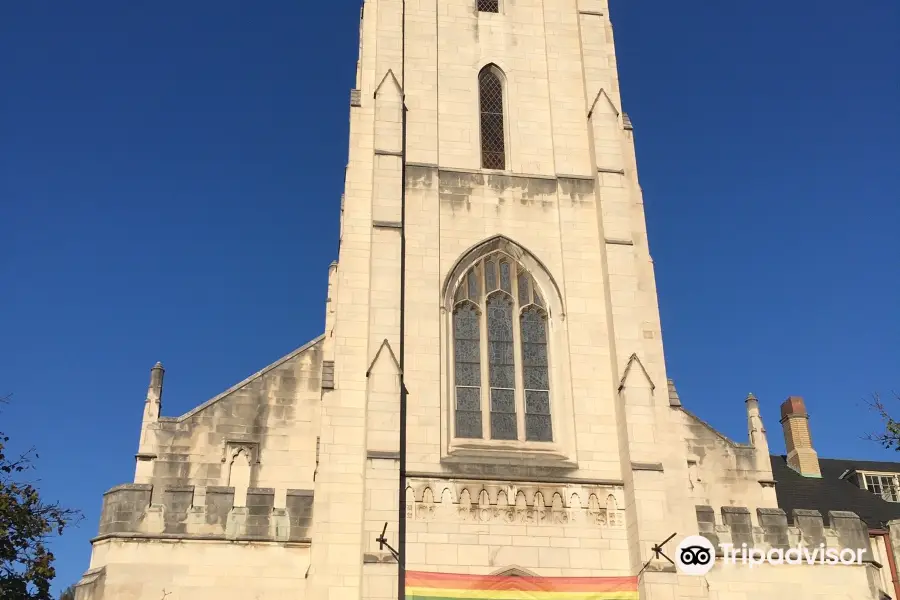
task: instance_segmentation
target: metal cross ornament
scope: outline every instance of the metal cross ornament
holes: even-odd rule
[[[663,552],[662,547],[674,538],[678,533],[674,533],[663,542],[659,544],[654,545],[651,550],[654,554],[656,559],[660,559],[660,555],[674,565],[675,563]]]
[[[662,547],[674,538],[678,533],[674,533],[661,543],[653,545],[651,549],[654,555],[651,559],[649,559],[638,574],[639,577],[647,568],[654,559],[659,560],[660,557],[663,557],[673,565],[675,564],[663,551]]]
[[[388,523],[386,522],[384,526],[383,530],[380,536],[376,540],[379,544],[379,550],[383,551],[386,547],[395,559],[399,560],[399,554],[388,542],[385,536],[386,530]]]

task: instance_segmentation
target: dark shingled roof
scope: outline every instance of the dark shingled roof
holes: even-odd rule
[[[847,471],[867,471],[900,473],[900,463],[887,462],[860,461],[845,459],[819,459],[822,479],[803,477],[788,466],[784,455],[772,455],[771,460],[778,506],[786,512],[790,521],[793,509],[807,509],[818,510],[826,520],[828,511],[853,511],[872,529],[884,528],[888,521],[900,519],[900,503],[889,502],[874,494],[858,487],[851,482],[840,478]]]

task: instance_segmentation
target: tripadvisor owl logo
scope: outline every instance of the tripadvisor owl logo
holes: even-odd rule
[[[766,564],[771,565],[862,565],[868,552],[866,549],[834,548],[821,544],[817,547],[798,546],[789,548],[770,548],[767,552],[760,548],[749,547],[746,543],[737,549],[732,543],[719,544],[720,554],[723,563],[731,565],[745,565],[752,569]],[[687,537],[680,542],[676,550],[675,561],[678,570],[685,575],[704,576],[711,570],[716,560],[716,549],[708,539],[702,536],[696,535]]]
[[[688,536],[680,542],[676,550],[675,562],[678,568],[683,574],[690,575],[701,576],[707,574],[712,568],[714,564],[716,552],[714,547],[708,539],[702,536]]]

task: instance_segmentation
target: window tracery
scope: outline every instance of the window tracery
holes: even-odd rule
[[[530,274],[508,255],[498,251],[481,258],[462,277],[456,291],[453,310],[454,383],[455,397],[454,412],[455,438],[540,442],[553,442],[548,349],[548,316],[545,303]]]

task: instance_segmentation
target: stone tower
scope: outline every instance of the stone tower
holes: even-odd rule
[[[418,583],[466,576],[542,587],[558,577],[595,595],[614,588],[615,598],[745,600],[747,590],[772,599],[877,598],[870,568],[830,572],[817,566],[737,572],[716,567],[706,578],[684,577],[651,550],[674,533],[767,548],[798,538],[809,546],[866,533],[855,514],[841,513],[839,531],[826,529],[818,512],[805,510],[800,530],[789,530],[785,513],[778,509],[760,404],[752,395],[745,403],[750,444],[734,443],[685,410],[665,367],[655,283],[636,168],[632,124],[622,109],[610,19],[606,0],[366,0],[361,14],[359,63],[350,101],[350,144],[341,216],[339,257],[329,270],[324,334],[178,418],[161,416],[164,371],[155,365],[144,405],[134,482],[107,491],[89,568],[77,587],[77,600],[296,600],[390,600],[397,597],[397,562],[376,540],[382,532],[395,545],[398,536],[401,380],[408,391],[406,521],[406,567]],[[676,540],[663,548],[674,557]]]
[[[670,409],[653,270],[636,167],[632,126],[622,109],[608,6],[604,0],[490,0],[406,1],[404,24],[402,0],[368,0],[363,7],[357,84],[352,96],[350,152],[342,214],[340,257],[333,275],[323,359],[334,367],[334,389],[323,393],[320,455],[315,490],[313,537],[334,541],[312,545],[310,580],[333,598],[374,597],[367,582],[389,598],[394,569],[375,541],[386,522],[395,541],[400,324],[405,323],[405,383],[409,392],[408,453],[410,514],[408,568],[434,571],[515,565],[547,574],[581,568],[583,574],[636,574],[649,558],[649,547],[679,528],[678,519],[694,517],[686,497],[665,490],[688,478],[680,442],[664,424]],[[574,494],[586,511],[592,501],[607,527],[627,523],[627,532],[603,542],[616,552],[599,553],[597,547],[545,550],[477,541],[450,518],[431,535],[416,511],[457,510],[464,490],[475,507],[482,491],[492,507],[500,493],[514,506],[518,495],[510,490],[523,490],[520,509],[533,508],[535,493],[549,505],[555,495],[568,510]],[[401,314],[401,199],[405,188],[405,314]],[[428,538],[459,535],[468,542],[439,547],[426,545]]]

